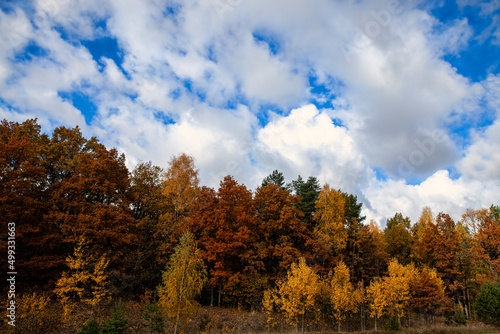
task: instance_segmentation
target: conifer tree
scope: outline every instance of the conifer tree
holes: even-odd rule
[[[111,318],[107,319],[102,325],[101,332],[103,334],[120,334],[124,333],[127,328],[128,321],[126,315],[123,303],[120,299],[114,306],[111,312]]]
[[[109,261],[103,256],[97,259],[89,253],[89,243],[85,238],[81,238],[76,247],[75,246],[74,254],[66,259],[69,271],[64,272],[62,276],[56,283],[55,294],[60,298],[65,310],[65,314],[69,315],[75,303],[82,302],[88,305],[92,306],[92,311],[97,306],[108,300],[110,296],[109,287],[109,276],[107,272]]]

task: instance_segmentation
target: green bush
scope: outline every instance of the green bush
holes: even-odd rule
[[[459,312],[457,313],[455,313],[453,320],[455,324],[462,325],[466,325],[466,316],[463,314]]]
[[[392,330],[396,331],[400,329],[399,323],[397,317],[392,317],[389,321],[384,324],[384,329],[387,330]]]
[[[80,334],[99,334],[100,332],[99,326],[96,320],[92,317],[82,326],[82,327],[79,333]]]
[[[483,285],[474,303],[474,309],[478,316],[481,321],[487,324],[500,325],[500,283],[490,282]]]
[[[114,306],[111,312],[111,318],[105,321],[102,326],[101,330],[103,334],[120,334],[124,332],[127,328],[127,324],[128,324],[124,307],[123,303],[120,299]]]
[[[480,293],[477,297],[475,301],[473,306],[480,320],[487,324],[500,325],[500,283],[494,282],[490,282],[485,284],[481,288]]]
[[[157,304],[155,299],[152,303],[148,303],[143,313],[143,317],[145,321],[142,324],[146,329],[148,333],[164,333],[165,326],[161,312],[161,308]]]

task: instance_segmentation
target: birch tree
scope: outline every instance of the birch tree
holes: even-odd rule
[[[159,297],[159,302],[166,312],[167,316],[174,322],[174,334],[178,333],[179,324],[192,313],[192,312],[199,304],[194,300],[200,293],[207,280],[207,273],[200,252],[197,248],[192,235],[189,231],[182,235],[179,243],[171,257],[167,269],[163,274],[162,284],[158,287]]]

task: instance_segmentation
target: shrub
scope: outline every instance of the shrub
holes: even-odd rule
[[[124,332],[127,328],[127,320],[126,315],[123,303],[120,299],[114,306],[111,312],[111,318],[105,321],[102,326],[101,330],[103,334],[120,334]]]
[[[490,282],[484,284],[481,288],[480,293],[473,305],[476,312],[480,320],[488,324],[500,325],[500,283]]]
[[[457,312],[454,317],[453,320],[455,324],[462,325],[466,325],[466,316],[463,314],[459,312]]]
[[[100,329],[98,324],[96,320],[92,317],[84,324],[79,332],[79,334],[98,334],[100,333]]]
[[[145,309],[143,313],[143,317],[145,321],[142,324],[146,329],[148,333],[164,333],[165,326],[161,312],[161,308],[158,305],[155,300],[152,302],[147,304]]]
[[[391,317],[390,321],[386,322],[384,325],[384,329],[388,330],[392,330],[396,331],[400,329],[399,323],[397,317],[393,316],[394,317]]]

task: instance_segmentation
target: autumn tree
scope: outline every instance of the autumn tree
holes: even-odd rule
[[[163,242],[167,234],[167,230],[165,226],[160,223],[160,218],[166,211],[166,201],[163,190],[164,184],[162,178],[163,171],[159,166],[155,166],[150,162],[138,164],[131,173],[131,185],[130,190],[133,214],[135,219],[138,233],[137,240],[137,254],[134,263],[134,270],[135,282],[137,289],[154,288],[161,279],[161,270],[165,262],[162,250],[164,246]]]
[[[358,280],[367,286],[374,277],[379,277],[387,270],[387,266],[390,258],[386,250],[386,246],[385,242],[384,233],[375,221],[371,220],[369,224],[363,226],[357,233],[358,251],[358,266],[356,269],[359,274]]]
[[[366,291],[369,304],[370,317],[375,318],[375,330],[377,330],[378,319],[384,315],[387,311],[387,307],[388,301],[385,294],[385,285],[383,280],[379,277],[375,277],[370,283]]]
[[[400,213],[396,213],[395,216],[387,220],[386,227],[384,230],[384,239],[389,257],[397,259],[400,264],[409,264],[412,244],[411,226],[409,217],[405,217]]]
[[[209,284],[212,290],[218,289],[219,293],[218,299],[220,304],[223,291],[231,299],[231,294],[241,288],[242,278],[245,274],[255,272],[257,263],[253,266],[249,262],[252,258],[252,250],[251,246],[255,241],[255,236],[252,232],[255,228],[255,213],[252,198],[252,193],[243,185],[238,184],[231,176],[226,176],[221,183],[217,192],[210,188],[203,187],[193,203],[191,213],[185,225],[194,235],[202,254],[203,258],[207,263],[209,275]],[[213,293],[211,303],[213,305]]]
[[[257,188],[254,198],[254,206],[256,222],[255,228],[252,232],[256,236],[251,248],[251,254],[248,262],[259,272],[248,277],[253,281],[253,296],[247,296],[246,300],[252,300],[253,305],[260,303],[267,284],[273,282],[279,277],[285,275],[291,264],[299,258],[303,256],[310,258],[313,240],[306,224],[301,220],[302,214],[296,206],[299,197],[290,194],[287,190],[272,183],[266,186]]]
[[[410,307],[413,311],[423,314],[427,326],[429,322],[429,317],[436,314],[445,302],[445,287],[443,281],[438,276],[436,271],[425,268],[420,271],[416,279],[410,282],[411,297],[409,301]]]
[[[318,199],[316,202],[316,213],[314,217],[316,221],[316,226],[313,232],[315,237],[324,244],[324,246],[332,256],[335,254],[337,255],[343,252],[347,245],[347,233],[344,227],[345,215],[345,198],[340,190],[330,189],[329,185],[325,185],[321,191]]]
[[[44,286],[56,278],[60,271],[64,268],[66,252],[62,244],[62,236],[58,227],[54,222],[44,220],[44,216],[50,208],[50,188],[48,178],[47,165],[43,158],[50,141],[49,137],[41,132],[41,128],[34,119],[22,123],[10,122],[3,120],[0,124],[0,213],[1,233],[6,236],[8,223],[14,223],[16,227],[16,249],[17,261],[16,269],[19,274],[19,283],[28,282]],[[6,243],[0,243],[2,254],[7,254]],[[2,267],[5,272],[10,271],[5,267],[7,262],[3,261]]]
[[[176,334],[181,320],[189,316],[197,304],[195,299],[200,293],[206,281],[206,271],[201,254],[196,245],[193,237],[189,231],[181,236],[180,241],[170,259],[167,269],[163,274],[162,285],[158,287],[159,299],[159,304],[164,307],[168,316],[174,323],[174,334]]]
[[[109,285],[108,260],[103,256],[97,258],[91,251],[90,242],[84,238],[81,238],[74,250],[74,254],[66,259],[70,271],[63,272],[62,276],[56,283],[55,294],[60,298],[65,310],[65,315],[70,317],[75,305],[79,303],[83,303],[92,307],[92,311],[101,304],[108,301],[110,297]]]
[[[411,295],[410,285],[415,279],[417,275],[417,271],[413,264],[404,266],[398,263],[394,258],[390,263],[388,269],[388,275],[381,278],[375,278],[367,289],[367,295],[369,302],[370,316],[375,318],[375,328],[377,328],[377,321],[382,315],[386,314],[397,317],[399,325],[401,325],[400,319],[408,312]]]
[[[335,322],[337,322],[339,333],[341,327],[341,323],[346,317],[348,315],[356,312],[363,301],[363,293],[360,291],[356,291],[355,286],[352,284],[348,268],[342,260],[335,268],[331,277],[328,281],[328,290],[329,297],[333,310],[333,318]]]
[[[300,327],[303,333],[307,325],[306,320],[310,315],[319,312],[319,307],[317,301],[318,295],[321,290],[320,278],[306,263],[304,258],[300,258],[299,263],[293,263],[287,275],[286,279],[278,281],[276,289],[267,291],[264,296],[263,305],[270,315],[273,311],[282,312],[286,317],[287,321],[298,329]]]
[[[195,166],[194,158],[184,153],[177,156],[172,157],[167,170],[164,174],[163,195],[165,201],[163,205],[166,207],[166,211],[161,215],[160,220],[162,226],[165,230],[166,236],[165,244],[163,248],[163,253],[168,254],[179,239],[184,230],[183,221],[189,214],[191,205],[200,190],[199,186],[198,171]]]
[[[459,264],[459,270],[463,287],[463,292],[464,310],[468,319],[472,313],[472,301],[476,293],[479,292],[481,285],[498,275],[499,268],[495,269],[495,259],[497,252],[494,244],[496,240],[494,236],[495,232],[495,225],[492,219],[492,209],[483,208],[478,210],[467,209],[466,213],[463,214],[461,221],[456,224],[456,228],[459,240],[459,250],[457,256],[457,260]]]
[[[123,283],[130,274],[136,247],[136,228],[131,206],[129,195],[130,182],[128,170],[125,163],[125,156],[118,154],[116,149],[109,150],[94,138],[90,140],[82,140],[77,128],[72,135],[67,131],[63,131],[65,135],[59,135],[54,140],[64,147],[70,147],[69,152],[77,152],[78,156],[62,166],[60,171],[56,173],[61,179],[51,187],[51,209],[43,219],[52,223],[59,228],[63,236],[63,242],[74,246],[83,235],[91,240],[92,252],[98,254],[109,253],[110,268],[116,271],[115,277]],[[57,155],[64,155],[66,151],[60,151],[56,150],[52,159],[56,159]],[[75,143],[63,143],[70,140]]]
[[[310,241],[310,234],[305,223],[300,220],[301,214],[296,207],[298,198],[283,188],[271,183],[266,186],[257,188],[254,199],[255,212],[257,221],[255,233],[258,237],[254,244],[255,250],[255,260],[262,263],[262,268],[271,280],[275,280],[281,274],[285,273],[292,263],[308,252],[307,245]]]
[[[410,284],[416,279],[417,271],[413,264],[404,266],[404,265],[398,263],[397,260],[392,260],[388,268],[388,276],[383,277],[384,283],[384,292],[387,305],[388,313],[398,318],[399,325],[401,326],[401,317],[407,314],[411,293]]]
[[[450,285],[456,280],[458,273],[458,261],[457,256],[459,249],[459,237],[456,228],[455,223],[448,214],[440,213],[436,218],[436,224],[438,235],[436,239],[437,244],[435,245],[436,253],[434,256],[436,263],[435,267],[442,275],[443,279],[448,280]]]
[[[492,205],[490,209],[486,211],[480,216],[479,229],[477,235],[477,240],[485,255],[486,260],[490,269],[491,275],[495,280],[499,277],[500,271],[500,220],[498,212],[499,210],[498,206],[494,206]]]
[[[436,260],[434,256],[436,252],[434,251],[437,235],[437,229],[431,209],[428,207],[424,207],[421,215],[418,221],[412,228],[413,240],[411,254],[412,260],[419,266],[435,267]]]

